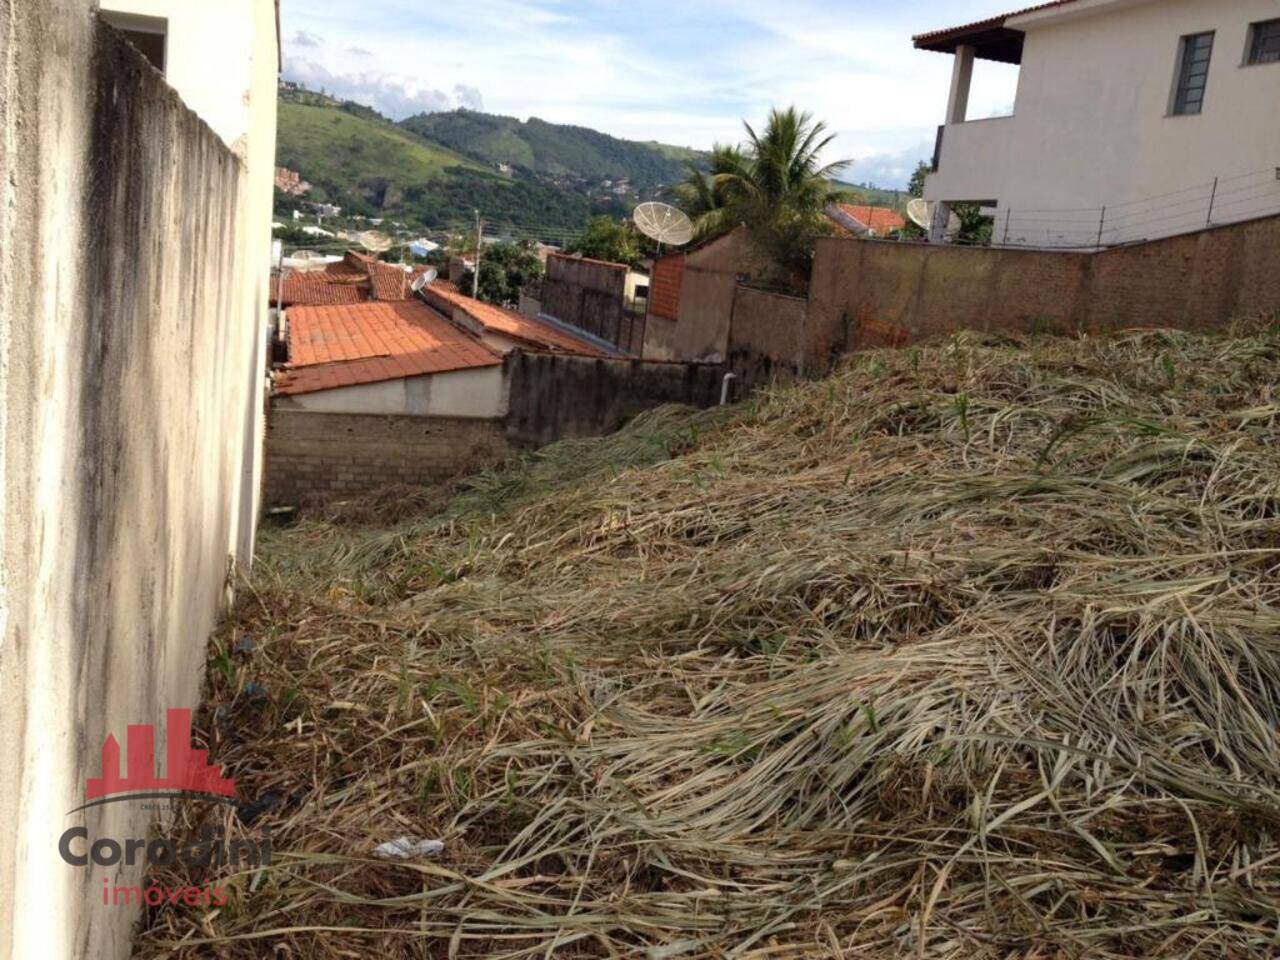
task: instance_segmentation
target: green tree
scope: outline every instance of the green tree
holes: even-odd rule
[[[919,198],[923,197],[925,183],[926,179],[930,172],[930,166],[926,162],[921,161],[913,172],[908,185],[908,193],[911,198]]]
[[[808,271],[816,238],[833,232],[825,213],[826,208],[846,195],[831,182],[848,166],[849,161],[823,162],[823,154],[834,139],[823,122],[815,121],[811,114],[793,108],[772,110],[761,133],[744,123],[748,141],[739,150],[723,150],[712,159],[720,167],[710,175],[709,191],[687,182],[684,198],[704,232],[726,229],[741,222],[749,228],[756,243],[785,270],[797,273]]]
[[[543,277],[544,269],[531,240],[512,243],[496,243],[484,248],[481,254],[478,291],[479,299],[485,302],[504,307],[514,307],[518,305],[520,292]],[[460,280],[459,287],[464,293],[470,294],[473,283],[473,271],[468,270]]]
[[[741,173],[746,167],[747,160],[740,147],[715,144],[712,149],[708,166],[705,170],[694,161],[687,161],[687,178],[674,188],[677,204],[694,222],[696,233],[700,236],[716,234],[731,226],[728,221],[731,199],[727,192],[727,176]]]
[[[607,216],[600,216],[592,219],[581,236],[566,247],[566,252],[597,260],[632,265],[640,260],[641,252],[635,233],[630,225]]]

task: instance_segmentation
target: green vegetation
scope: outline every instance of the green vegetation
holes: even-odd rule
[[[864,958],[868,960],[1273,957],[1280,865],[1280,603],[1277,541],[1280,463],[1280,333],[1261,324],[1226,337],[1155,331],[1074,339],[965,333],[911,349],[851,357],[832,379],[770,390],[737,408],[654,410],[606,440],[567,441],[467,483],[462,491],[402,490],[332,508],[288,529],[264,530],[251,581],[211,648],[202,731],[275,844],[270,867],[157,867],[148,882],[227,886],[228,908],[165,904],[146,913],[134,956],[144,960],[391,957]],[[396,862],[372,857],[375,845],[405,835],[444,840],[440,856]],[[180,830],[236,821],[206,802],[179,803]]]
[[[585,181],[628,180],[640,190],[652,190],[680,178],[683,161],[696,156],[693,150],[656,144],[627,141],[587,128],[550,123],[536,118],[527,121],[466,110],[449,112],[424,114],[402,121],[401,126],[433,142],[441,144],[489,165],[505,164],[524,172],[550,178],[567,178]]]
[[[514,243],[497,243],[485,247],[482,253],[479,271],[478,299],[496,305],[511,308],[518,306],[521,292],[543,277],[544,269],[532,242],[523,241]],[[458,284],[459,288],[469,295],[473,289],[474,279],[473,271],[466,271]]]
[[[415,227],[446,231],[469,223],[478,208],[492,230],[555,240],[582,228],[592,215],[625,216],[634,200],[596,189],[602,170],[616,171],[611,176],[632,178],[643,190],[653,191],[655,180],[680,169],[679,157],[690,152],[622,141],[593,131],[532,121],[525,123],[468,112],[421,116],[398,126],[367,107],[306,90],[284,90],[280,99],[277,164],[297,171],[315,187],[308,199],[342,205],[345,214],[396,218]],[[277,195],[277,210],[283,213],[305,204],[303,200]],[[517,168],[512,176],[499,173],[494,167],[499,161]],[[431,137],[432,132],[451,141],[445,144]]]
[[[314,199],[350,204],[374,213],[399,208],[409,187],[435,184],[461,172],[488,175],[479,165],[441,147],[432,146],[386,122],[353,114],[340,108],[284,102],[279,104],[277,164],[299,171],[315,188]]]
[[[711,171],[705,174],[693,166],[676,194],[702,234],[719,233],[737,224],[746,224],[757,244],[784,270],[807,275],[815,238],[833,232],[825,211],[829,205],[847,196],[832,183],[849,161],[824,162],[823,154],[835,137],[826,133],[826,125],[793,108],[772,110],[762,133],[744,123],[748,140],[742,147],[716,146],[711,154]]]
[[[631,224],[609,217],[604,216],[594,218],[580,237],[566,248],[566,252],[593,259],[630,265],[637,263],[642,258],[642,250],[636,232]]]

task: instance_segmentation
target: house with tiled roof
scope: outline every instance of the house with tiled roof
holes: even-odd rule
[[[1007,242],[1054,246],[1095,246],[1149,239],[1280,212],[1280,123],[1275,122],[1280,96],[1280,5],[1274,0],[1057,0],[970,23],[933,30],[913,38],[917,49],[954,57],[952,80],[924,198],[934,202],[935,240],[943,239],[950,205],[977,201],[993,215],[996,238]],[[1011,115],[991,118],[971,115],[969,101],[975,66],[986,63],[1018,66],[1018,80]]]
[[[345,413],[476,418],[502,417],[506,405],[501,353],[485,345],[421,302],[407,300],[297,307],[289,310],[286,336],[288,360],[274,375],[275,408]]]
[[[599,358],[626,356],[623,352],[609,344],[571,326],[545,317],[535,318],[476,300],[463,294],[449,282],[437,281],[421,289],[421,296],[426,303],[477,337],[480,341],[504,354],[519,349]]]
[[[891,208],[849,203],[838,203],[830,206],[827,210],[827,216],[837,227],[853,236],[860,237],[888,237],[906,227],[906,221],[902,215]]]
[[[309,270],[283,270],[283,287],[280,277],[272,277],[269,293],[271,306],[322,306],[377,301],[396,301],[412,299],[411,283],[428,268],[420,266],[408,267],[382,262],[371,256],[349,250],[341,259]]]

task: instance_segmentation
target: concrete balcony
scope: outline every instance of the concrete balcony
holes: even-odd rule
[[[971,201],[995,201],[1001,198],[1003,186],[1008,183],[1009,166],[1013,161],[1013,136],[1016,117],[1010,116],[948,124],[940,129],[941,139],[936,172],[927,177],[925,199],[946,202]]]

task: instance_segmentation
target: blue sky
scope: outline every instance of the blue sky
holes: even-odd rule
[[[918,159],[927,157],[945,106],[952,58],[913,50],[910,35],[1002,13],[1019,5],[1011,0],[919,0],[910,4],[885,0],[644,0],[474,0],[446,5],[407,0],[284,0],[282,8],[286,76],[375,107],[397,119],[417,112],[465,106],[497,113],[584,125],[623,137],[700,147],[741,140],[741,120],[759,121],[771,106],[796,104],[824,120],[838,136],[829,159],[854,159],[848,179],[901,187]],[[1008,111],[1013,101],[1015,69],[979,62],[969,116],[988,116]]]

